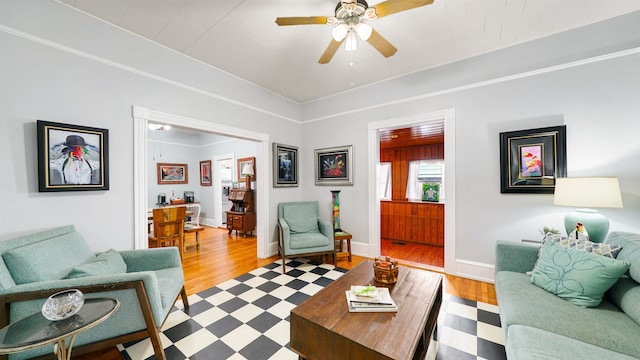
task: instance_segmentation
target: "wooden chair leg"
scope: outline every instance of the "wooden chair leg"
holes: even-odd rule
[[[183,286],[181,290],[181,298],[185,309],[189,309],[190,306],[189,303],[185,287]]]

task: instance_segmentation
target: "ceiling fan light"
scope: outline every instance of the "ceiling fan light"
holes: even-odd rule
[[[357,50],[357,39],[354,32],[350,31],[346,39],[345,50],[348,51],[353,51]]]
[[[349,27],[345,24],[339,24],[332,29],[332,36],[334,40],[339,42],[345,39],[345,38],[349,32]]]
[[[355,29],[358,35],[361,39],[365,41],[368,40],[372,33],[372,27],[367,24],[362,23],[358,23],[355,27]]]

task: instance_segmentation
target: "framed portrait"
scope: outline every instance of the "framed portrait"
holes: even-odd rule
[[[37,120],[38,176],[39,192],[71,191],[109,190],[108,132],[108,130],[104,129]]]
[[[188,164],[157,163],[157,178],[158,184],[188,184]]]
[[[211,160],[206,160],[204,161],[200,161],[200,185],[203,186],[212,186]]]
[[[251,177],[251,181],[255,181],[256,179],[255,157],[245,157],[247,158],[243,158],[237,159],[237,170],[238,182],[246,182],[246,176],[242,174],[244,169],[245,165],[250,165],[252,170],[253,174]]]
[[[273,187],[298,187],[298,147],[274,143],[273,146]]]
[[[315,149],[315,185],[353,185],[353,180],[352,173],[353,169],[352,156],[352,145],[347,146],[319,149]]]
[[[566,126],[558,126],[500,133],[500,163],[501,193],[524,193],[553,194],[557,177],[566,177]]]

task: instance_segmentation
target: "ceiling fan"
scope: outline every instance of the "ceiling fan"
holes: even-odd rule
[[[370,7],[365,0],[341,0],[335,8],[335,16],[284,17],[278,17],[275,22],[280,26],[324,24],[335,25],[332,30],[332,39],[329,45],[318,61],[322,65],[330,61],[342,43],[346,40],[345,49],[353,52],[357,47],[356,35],[362,39],[368,42],[384,56],[388,57],[394,55],[397,50],[394,46],[369,25],[365,22],[403,11],[431,4],[435,0],[387,0]]]

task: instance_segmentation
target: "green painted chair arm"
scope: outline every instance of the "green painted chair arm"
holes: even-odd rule
[[[329,221],[322,219],[318,219],[319,230],[320,232],[331,240],[333,239],[334,233],[333,225]]]

